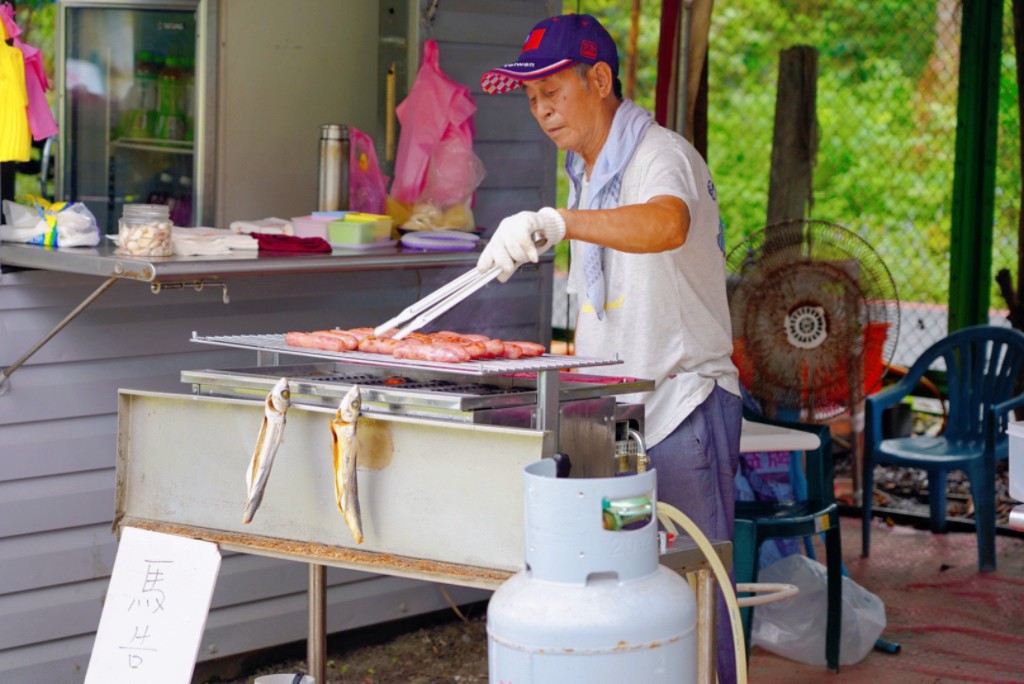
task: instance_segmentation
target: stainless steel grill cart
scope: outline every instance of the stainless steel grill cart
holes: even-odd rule
[[[281,334],[192,338],[198,343],[254,349],[259,365],[247,369],[183,371],[182,381],[192,386],[192,395],[120,390],[117,477],[117,524],[205,539],[232,550],[310,562],[310,668],[322,678],[324,651],[323,566],[330,565],[482,588],[494,588],[523,565],[523,510],[521,474],[524,465],[559,452],[570,455],[572,477],[609,477],[620,467],[629,430],[643,433],[643,405],[616,402],[615,396],[652,390],[652,381],[565,371],[617,364],[618,360],[557,356],[447,364],[399,360],[379,355],[301,350],[285,345]],[[359,490],[365,542],[357,546],[337,509],[334,496],[331,434],[328,426],[341,397],[355,383],[363,390],[363,414],[359,420]],[[262,505],[251,524],[243,524],[244,474],[263,415],[263,398],[280,377],[289,377],[292,405]],[[704,564],[697,549],[682,545],[666,556],[666,563],[689,571]]]

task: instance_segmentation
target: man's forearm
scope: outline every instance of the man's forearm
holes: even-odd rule
[[[566,237],[598,244],[627,253],[653,253],[671,250],[683,244],[686,239],[690,218],[688,206],[679,198],[668,196],[658,196],[645,203],[604,210],[558,210],[566,222]]]

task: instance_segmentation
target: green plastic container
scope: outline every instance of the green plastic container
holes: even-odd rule
[[[390,238],[392,223],[390,217],[363,213],[352,213],[339,220],[331,221],[328,225],[328,241],[332,244],[368,244],[374,242],[386,241]]]
[[[332,244],[367,244],[376,241],[377,227],[377,222],[359,222],[343,220],[338,220],[328,223],[328,241]]]

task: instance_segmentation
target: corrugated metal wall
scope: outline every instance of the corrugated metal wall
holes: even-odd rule
[[[555,204],[556,150],[529,113],[526,99],[521,90],[498,96],[487,96],[479,87],[480,76],[489,69],[513,61],[530,29],[542,18],[559,13],[562,0],[443,0],[428,34],[439,42],[442,69],[454,79],[471,87],[478,108],[475,120],[477,133],[474,149],[484,162],[487,173],[477,193],[475,215],[478,225],[493,229],[507,216],[524,210],[534,210]]]

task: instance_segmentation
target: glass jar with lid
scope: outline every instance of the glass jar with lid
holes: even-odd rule
[[[119,223],[118,253],[142,256],[170,256],[172,252],[172,243],[171,234],[173,225],[169,215],[169,206],[154,204],[125,204]]]

